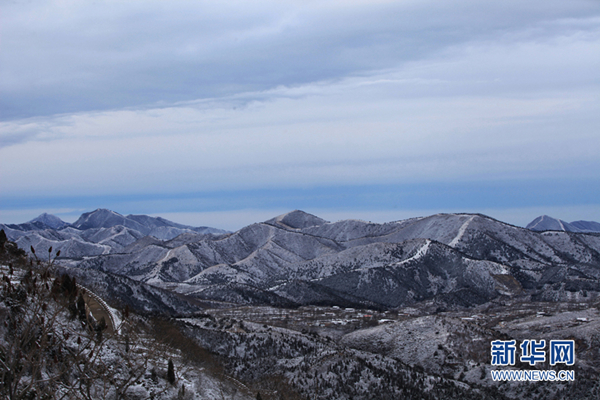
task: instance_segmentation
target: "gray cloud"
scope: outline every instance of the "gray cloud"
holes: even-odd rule
[[[597,131],[600,121],[600,3],[593,1],[364,1],[265,2],[107,2],[51,1],[3,5],[2,36],[0,51],[0,211],[5,203],[17,214],[25,199],[46,197],[57,202],[37,201],[36,211],[50,202],[56,208],[88,209],[108,197],[136,199],[129,212],[196,213],[204,202],[193,200],[180,207],[174,206],[191,193],[208,194],[212,202],[238,210],[246,207],[247,193],[266,190],[269,200],[282,190],[297,190],[294,200],[268,203],[271,210],[302,207],[303,193],[310,189],[317,199],[309,207],[331,210],[355,190],[375,190],[369,198],[391,198],[423,183],[434,194],[438,184],[469,198],[488,182],[487,195],[468,206],[501,214],[503,207],[527,223],[527,212],[550,206],[598,210],[595,194],[582,190],[600,179],[600,138]],[[348,204],[350,210],[398,215],[395,201]],[[521,182],[528,201],[516,203],[504,182]],[[406,208],[444,211],[438,203],[427,206],[416,196]],[[550,183],[560,185],[550,196],[544,188]],[[214,218],[222,218],[225,208],[213,210]],[[257,198],[251,207],[259,209],[265,201]],[[459,212],[462,203],[457,200],[450,210]],[[226,196],[241,196],[230,203]],[[377,185],[391,189],[377,192]]]
[[[407,62],[425,59],[450,47],[481,40],[520,40],[510,35],[527,33],[545,39],[563,31],[585,32],[586,27],[576,24],[581,19],[600,14],[597,1],[555,1],[525,2],[434,1],[414,2],[235,2],[231,3],[189,2],[62,2],[47,1],[6,5],[3,10],[2,47],[0,54],[0,90],[3,94],[0,105],[3,119],[148,105],[215,97],[243,92],[270,89],[279,85],[299,85],[397,67]],[[556,21],[566,21],[561,27]]]

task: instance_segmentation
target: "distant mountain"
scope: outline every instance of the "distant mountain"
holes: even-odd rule
[[[571,221],[571,225],[579,229],[583,232],[600,232],[600,223],[592,221],[582,221],[581,220],[572,222]]]
[[[301,229],[313,226],[321,225],[327,223],[328,221],[307,213],[300,210],[295,210],[266,221],[264,223],[282,227],[288,229]]]
[[[187,235],[187,240],[198,240],[205,235],[220,235],[228,232],[220,229],[205,227],[194,227],[175,223],[159,217],[152,217],[144,215],[132,215],[124,216],[113,211],[105,209],[98,209],[94,211],[82,214],[79,219],[72,224],[68,224],[55,216],[45,213],[27,223],[19,224],[0,224],[0,229],[4,229],[7,236],[10,240],[14,241],[22,248],[28,250],[31,245],[35,248],[46,249],[51,246],[56,250],[61,250],[61,255],[74,259],[118,252],[140,239],[149,236],[162,240],[170,240],[182,235]]]
[[[538,217],[528,224],[526,228],[535,231],[550,231],[583,232],[600,232],[600,223],[591,221],[575,221],[570,223],[562,220],[553,218],[546,215]]]
[[[138,231],[145,236],[148,235],[167,240],[186,232],[194,232],[204,234],[218,234],[227,233],[227,231],[206,227],[194,227],[175,223],[160,217],[152,217],[145,215],[129,215],[125,216],[107,209],[96,209],[98,210],[82,214],[79,219],[71,225],[80,230],[100,228],[109,228],[117,226],[121,226]]]
[[[0,224],[0,225],[8,234],[8,230],[12,230],[24,232],[31,231],[50,229],[60,229],[70,225],[59,218],[50,214],[44,213],[39,216],[25,223],[19,224]]]
[[[58,217],[51,214],[44,213],[39,216],[28,222],[30,223],[34,223],[38,222],[43,224],[48,227],[54,229],[60,229],[65,227],[69,225],[69,224],[65,222]]]
[[[147,230],[147,228],[141,224],[113,211],[106,209],[96,209],[96,210],[82,214],[72,225],[75,229],[84,230],[98,228],[108,228],[119,225],[129,228],[135,229],[139,231],[143,230]]]

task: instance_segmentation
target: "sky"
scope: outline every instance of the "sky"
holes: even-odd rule
[[[0,1],[0,223],[21,223],[48,211],[71,223],[83,212],[106,207],[122,214],[150,214],[186,224],[234,230],[298,208],[332,221],[351,218],[382,222],[446,212],[478,212],[521,227],[543,213],[566,221],[600,219],[600,2],[595,0],[545,0],[486,2],[472,0],[218,1],[83,1],[59,0],[16,2]]]

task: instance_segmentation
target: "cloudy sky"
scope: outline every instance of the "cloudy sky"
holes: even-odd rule
[[[82,212],[105,207],[119,212],[158,215],[183,223],[233,229],[298,208],[331,220],[358,218],[380,222],[442,212],[480,212],[522,227],[542,213],[566,220],[600,220],[600,1],[548,0],[485,2],[476,0],[212,1],[127,1],[38,0],[0,3],[0,223],[25,222],[46,211],[72,222]]]

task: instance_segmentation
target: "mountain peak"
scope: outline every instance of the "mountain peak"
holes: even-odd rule
[[[554,231],[577,232],[584,232],[588,230],[582,229],[575,224],[564,221],[559,219],[553,218],[547,215],[543,215],[538,217],[526,226],[526,228],[535,231],[546,231],[550,230]],[[577,221],[577,223],[586,223],[586,221]]]
[[[39,222],[45,225],[54,229],[59,229],[70,224],[65,222],[58,217],[51,214],[46,213],[42,213],[42,214],[28,222],[33,223]]]
[[[72,225],[78,229],[100,228],[102,227],[106,228],[118,225],[125,225],[125,217],[122,215],[107,209],[100,208],[93,211],[82,214],[79,219],[72,224]]]
[[[313,226],[322,225],[329,222],[316,216],[305,212],[300,210],[295,210],[278,216],[265,222],[273,225],[277,225],[286,228],[301,229]]]
[[[559,219],[553,218],[547,215],[543,215],[536,218],[530,223],[525,228],[535,231],[544,231],[548,230],[561,231],[571,231],[568,223]]]
[[[103,208],[99,208],[95,210],[85,214],[92,214],[111,215],[117,215],[122,217],[122,215],[116,212],[109,209]]]

